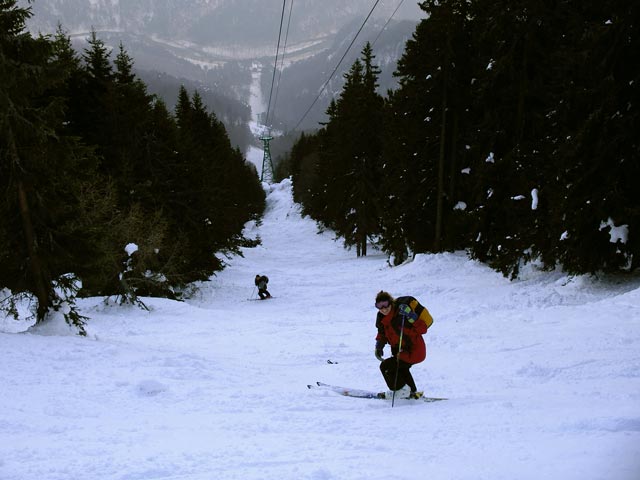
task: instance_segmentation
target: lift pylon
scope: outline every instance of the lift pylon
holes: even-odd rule
[[[261,182],[273,183],[273,178],[274,172],[272,160],[270,152],[270,147],[269,142],[274,138],[268,135],[264,135],[259,138],[263,143],[263,152],[264,152],[262,165],[261,178]]]

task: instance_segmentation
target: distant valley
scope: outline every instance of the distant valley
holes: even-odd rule
[[[255,118],[260,112],[249,111],[251,69],[257,66],[262,72],[263,96],[271,85],[283,2],[279,0],[138,0],[131,2],[112,0],[36,0],[31,4],[34,15],[27,25],[32,32],[53,33],[59,23],[71,38],[78,51],[82,51],[92,28],[106,45],[116,48],[121,41],[134,60],[137,73],[148,84],[150,92],[162,96],[171,108],[180,84],[201,91],[207,104],[228,127],[233,142],[244,151],[252,140],[246,125],[252,113]],[[286,4],[281,42],[280,59],[287,39],[283,72],[278,75],[277,105],[273,105],[273,126],[286,132],[298,123],[343,54],[371,8],[371,0],[335,1],[295,0],[289,23],[290,2]],[[394,87],[393,70],[422,13],[414,2],[404,2],[390,23],[383,28],[400,2],[386,0],[380,3],[322,96],[300,125],[298,129],[316,129],[325,118],[324,113],[330,100],[341,91],[343,72],[347,71],[358,56],[365,41],[375,41],[374,50],[381,69],[380,92]],[[26,6],[26,0],[18,2]]]

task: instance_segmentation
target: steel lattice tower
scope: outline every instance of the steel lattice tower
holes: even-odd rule
[[[273,137],[265,135],[259,138],[263,143],[263,152],[264,152],[262,165],[261,178],[261,182],[273,183],[273,178],[274,172],[269,143],[273,138]]]

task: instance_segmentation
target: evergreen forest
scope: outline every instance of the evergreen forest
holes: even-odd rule
[[[327,108],[327,120],[318,130],[301,134],[277,166],[276,178],[292,177],[295,199],[322,229],[330,229],[361,257],[372,243],[383,250],[395,266],[418,253],[462,251],[513,279],[531,261],[546,269],[562,268],[571,274],[635,272],[640,262],[640,201],[636,190],[640,179],[640,43],[639,39],[640,5],[632,0],[427,0],[419,3],[425,14],[405,46],[394,73],[398,87],[383,94],[378,85],[383,73],[368,42],[344,76],[344,87]],[[17,317],[22,299],[30,300],[37,323],[58,310],[83,333],[84,320],[73,303],[77,296],[103,296],[144,306],[139,296],[181,297],[194,281],[205,280],[224,268],[226,258],[255,243],[241,236],[245,222],[261,218],[266,197],[255,170],[232,145],[221,119],[208,110],[200,93],[180,87],[172,110],[136,75],[124,44],[112,52],[93,31],[83,52],[76,52],[62,26],[54,36],[31,35],[24,26],[32,10],[16,6],[16,0],[0,1],[0,309]]]
[[[123,46],[111,53],[93,31],[83,52],[76,53],[61,26],[54,36],[34,36],[26,31],[25,22],[31,15],[30,8],[17,8],[15,0],[0,0],[0,267],[0,309],[17,316],[18,300],[30,299],[37,322],[44,321],[51,312],[59,311],[83,333],[84,320],[75,307],[75,297],[99,295],[142,305],[140,295],[179,298],[191,282],[205,279],[224,268],[226,255],[241,253],[239,247],[252,244],[241,235],[245,222],[261,217],[266,198],[253,166],[246,163],[240,151],[232,146],[224,126],[214,113],[208,112],[199,93],[180,89],[175,110],[171,113],[161,99],[148,93],[146,85],[133,73],[133,61]]]
[[[317,132],[301,134],[289,154],[278,163],[276,177],[292,176],[295,199],[320,227],[331,229],[360,255],[367,255],[367,243],[377,243],[396,265],[417,253],[462,250],[512,279],[518,277],[524,264],[532,262],[545,269],[563,268],[570,274],[635,271],[640,263],[640,61],[640,4],[633,0],[426,0],[419,4],[425,14],[405,48],[394,73],[400,86],[382,96],[376,89],[380,71],[369,43],[347,73],[342,91],[327,109],[328,119]]]

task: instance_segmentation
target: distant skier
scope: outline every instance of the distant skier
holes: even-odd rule
[[[432,324],[433,319],[428,310],[413,297],[405,296],[395,299],[387,292],[381,291],[376,295],[375,306],[379,310],[376,319],[376,327],[378,332],[376,337],[375,356],[381,362],[380,369],[387,385],[390,390],[386,395],[393,395],[394,390],[396,398],[416,398],[420,395],[417,391],[417,387],[410,371],[412,365],[422,362],[426,356],[426,348],[423,336]],[[391,346],[392,358],[383,359],[383,350],[386,343]]]
[[[268,292],[267,287],[269,280],[267,276],[258,274],[256,275],[254,283],[258,288],[258,294],[261,300],[272,297],[270,296],[272,295]]]

